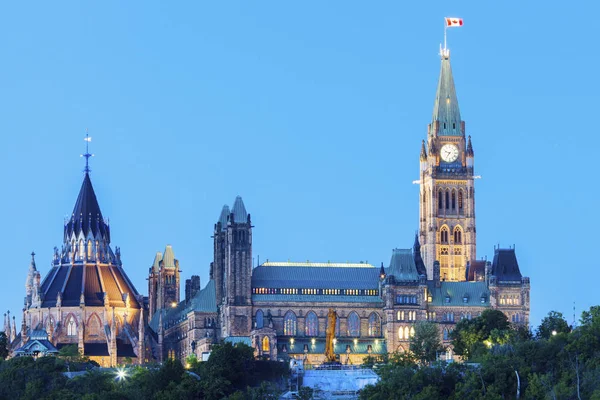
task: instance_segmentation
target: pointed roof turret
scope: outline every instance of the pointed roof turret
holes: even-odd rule
[[[175,259],[173,250],[171,245],[167,245],[165,250],[164,253],[162,261],[162,267],[165,268],[175,268],[176,264],[176,260]]]
[[[230,214],[230,210],[228,205],[224,205],[221,212],[218,222],[219,223],[221,223],[221,229],[224,230],[227,228],[227,219]]]
[[[474,153],[471,140],[471,136],[469,135],[468,137],[467,150],[466,152],[467,156],[473,157],[474,155]]]
[[[248,222],[248,214],[241,196],[237,196],[234,203],[232,211],[233,216],[234,214],[233,222],[236,223],[244,223]]]
[[[397,281],[418,281],[419,277],[412,252],[410,249],[393,249],[390,265],[388,269],[388,275],[393,275]]]
[[[81,231],[86,237],[91,231],[94,237],[100,235],[110,243],[109,230],[108,226],[104,221],[88,172],[86,172],[84,178],[77,200],[70,219],[65,228],[65,241],[74,232],[77,236]]]
[[[425,142],[423,139],[422,142],[420,157],[420,161],[427,161],[427,154],[425,146]]]
[[[158,273],[160,268],[160,262],[162,261],[163,257],[162,253],[161,252],[157,252],[152,266],[151,271],[155,273]]]
[[[439,134],[444,135],[462,135],[461,126],[461,117],[450,62],[449,50],[442,51],[441,62],[441,67],[434,105],[433,111],[432,122],[439,122]]]

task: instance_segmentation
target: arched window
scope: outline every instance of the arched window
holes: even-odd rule
[[[289,311],[285,314],[284,319],[284,336],[295,336],[296,334],[297,324],[297,320],[296,315],[291,311]]]
[[[463,191],[461,190],[459,190],[458,195],[458,206],[459,210],[463,211]]]
[[[381,334],[381,321],[379,315],[374,312],[369,316],[368,325],[368,335],[372,337],[379,337]]]
[[[445,208],[448,209],[449,209],[450,203],[450,194],[449,190],[446,190],[445,195]]]
[[[79,244],[79,255],[82,259],[84,255],[84,244],[83,239],[80,239]]]
[[[87,258],[90,259],[92,258],[93,251],[92,242],[91,240],[88,240],[87,247]]]
[[[348,327],[347,332],[347,336],[352,337],[359,337],[360,335],[360,319],[357,313],[355,312],[351,312],[348,317],[347,319]]]
[[[449,338],[448,331],[449,330],[445,329],[443,331],[443,340],[448,340]]]
[[[67,321],[66,325],[67,329],[67,336],[74,336],[77,334],[77,330],[76,323],[73,317],[74,316],[70,316]]]
[[[264,326],[264,315],[262,310],[258,310],[256,313],[256,328],[259,329],[263,328]]]
[[[452,190],[452,210],[456,210],[456,194],[455,190]]]
[[[443,192],[440,190],[438,194],[438,208],[441,209],[443,208]]]
[[[441,243],[448,243],[448,228],[445,226],[444,225],[441,229],[440,234],[440,239]]]
[[[457,244],[461,244],[462,242],[462,232],[460,227],[458,225],[454,230],[454,243]]]
[[[404,337],[405,339],[409,339],[410,336],[408,335],[410,334],[409,327],[407,326],[405,327],[404,328]]]
[[[93,314],[88,320],[88,322],[86,326],[86,331],[88,336],[99,336],[101,332],[102,326],[101,322],[99,318],[96,314]]]
[[[262,351],[265,352],[270,352],[270,345],[269,338],[266,336],[264,336],[262,342]]]
[[[413,326],[411,326],[410,331],[410,337],[413,337],[415,334],[415,330]]]
[[[403,327],[400,327],[398,330],[398,336],[401,341],[404,337],[404,331]]]
[[[318,335],[318,320],[317,316],[314,312],[310,311],[312,312],[307,313],[306,317],[305,328],[305,335],[311,337],[319,336]]]

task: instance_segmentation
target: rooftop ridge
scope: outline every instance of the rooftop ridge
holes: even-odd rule
[[[259,266],[272,267],[327,267],[350,268],[374,268],[376,267],[368,263],[351,263],[321,262],[273,262],[267,261]]]

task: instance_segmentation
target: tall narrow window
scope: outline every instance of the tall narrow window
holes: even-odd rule
[[[398,336],[400,340],[404,339],[404,331],[403,327],[400,327],[398,330]]]
[[[265,352],[270,352],[270,345],[269,338],[266,336],[264,336],[262,342],[262,351]]]
[[[76,334],[76,324],[74,318],[71,316],[70,316],[67,322],[67,336],[75,336]]]
[[[284,319],[284,336],[295,336],[296,334],[297,324],[297,320],[296,316],[293,311],[289,311],[285,314]]]
[[[319,336],[318,335],[318,319],[315,313],[311,311],[306,316],[305,331],[305,335],[311,337]]]
[[[450,203],[449,199],[450,193],[449,195],[449,190],[446,190],[445,195],[445,208],[448,209],[449,209]]]
[[[452,210],[456,210],[456,194],[455,190],[452,190]]]
[[[445,226],[441,228],[440,235],[440,239],[441,243],[448,243],[448,228]]]
[[[92,258],[93,251],[92,242],[91,240],[88,240],[87,245],[87,258],[90,259]]]
[[[348,323],[347,336],[352,337],[359,337],[360,335],[360,319],[357,313],[355,312],[351,312],[348,317],[347,322]]]
[[[410,335],[409,327],[407,326],[405,327],[404,328],[404,337],[405,339],[409,339]]]
[[[368,326],[368,335],[372,337],[379,337],[381,333],[381,323],[379,315],[377,313],[373,312],[369,317]]]
[[[438,194],[438,208],[441,209],[443,208],[443,192],[440,190]]]
[[[256,313],[256,328],[259,329],[263,328],[264,326],[264,315],[262,310],[258,310]]]
[[[462,242],[462,232],[460,228],[460,227],[457,226],[454,230],[454,243],[457,244],[461,244]]]
[[[458,206],[459,210],[463,211],[463,191],[461,190],[459,190],[458,195]]]

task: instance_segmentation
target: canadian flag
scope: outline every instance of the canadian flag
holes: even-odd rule
[[[445,19],[446,23],[446,27],[459,27],[463,25],[463,19],[461,18],[456,18],[446,17]]]

